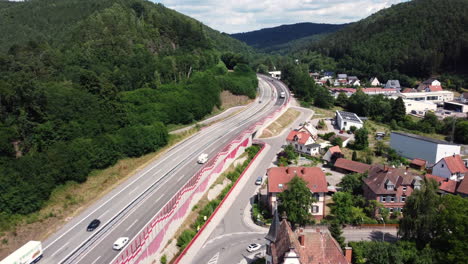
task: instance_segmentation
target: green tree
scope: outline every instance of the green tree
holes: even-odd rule
[[[395,121],[400,121],[404,120],[406,113],[406,108],[402,98],[400,97],[398,97],[394,102],[393,100],[392,115],[392,119],[397,120]]]
[[[352,221],[352,217],[351,219],[354,202],[353,202],[353,195],[347,192],[336,192],[333,196],[333,204],[331,207],[331,213],[338,223],[342,224],[351,223]]]
[[[304,225],[310,222],[310,218],[311,214],[310,211],[312,204],[317,201],[313,196],[308,186],[307,187],[307,182],[302,179],[296,175],[291,180],[287,185],[287,189],[278,195],[280,202],[279,207],[279,211],[286,213],[289,221],[294,225]]]
[[[335,99],[335,104],[338,106],[345,108],[347,107],[348,101],[348,97],[344,92],[340,92],[338,95],[336,101]]]
[[[358,152],[354,151],[352,153],[352,159],[353,161],[357,161],[358,160],[357,153]]]
[[[457,122],[455,129],[455,133],[454,136],[455,141],[463,144],[467,144],[468,142],[468,121],[460,121],[462,122]]]
[[[362,189],[363,179],[368,176],[366,174],[358,173],[352,173],[344,176],[338,186],[340,186],[342,191],[347,192],[348,192],[354,195],[358,195],[362,194]]]
[[[369,134],[366,128],[362,127],[364,128],[357,129],[355,133],[355,141],[353,145],[355,149],[361,150],[367,148],[369,144],[368,138],[368,134]]]
[[[341,138],[337,136],[338,137],[333,138],[333,140],[331,142],[332,145],[335,146],[339,146],[341,148],[343,144],[343,142],[342,138]]]
[[[332,222],[329,227],[329,230],[334,239],[338,242],[342,249],[343,248],[345,247],[345,238],[341,235],[343,234],[341,226],[337,221],[332,221]]]

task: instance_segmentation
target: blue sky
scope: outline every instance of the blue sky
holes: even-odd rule
[[[233,0],[229,1],[223,0],[164,0],[160,1],[152,0],[154,2],[162,3],[167,7],[192,17],[217,30],[228,33],[234,33],[250,31],[268,27],[278,26],[284,24],[291,24],[301,22],[328,23],[344,23],[357,21],[391,5],[407,1],[408,0]]]

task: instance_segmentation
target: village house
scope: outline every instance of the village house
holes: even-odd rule
[[[422,179],[420,176],[411,172],[407,169],[391,168],[386,165],[373,165],[369,170],[368,177],[364,179],[363,189],[364,197],[368,200],[376,200],[383,204],[384,207],[389,209],[390,213],[397,212],[401,212],[407,199],[415,189],[419,189],[421,187]]]
[[[442,140],[435,139],[413,134],[400,132],[391,132],[390,147],[396,151],[398,155],[409,159],[413,159],[417,158],[426,160],[428,166],[432,166],[441,159],[448,156],[460,154],[461,147],[459,145]]]
[[[273,220],[266,237],[267,242],[266,247],[266,264],[347,264],[351,263],[352,255],[352,248],[346,247],[344,253],[335,239],[327,232],[322,232],[318,229],[313,231],[305,231],[301,228],[293,232],[290,224],[285,215],[280,223],[277,211],[275,209]]]
[[[335,161],[334,166],[334,170],[335,170],[339,172],[347,174],[348,173],[364,173],[368,172],[371,166],[367,164],[342,158],[339,158]]]
[[[354,113],[343,111],[338,111],[337,109],[336,114],[335,121],[338,128],[340,130],[348,131],[353,126],[357,128],[358,129],[363,127],[364,123],[358,116]]]
[[[401,90],[401,86],[399,80],[388,80],[384,87],[385,88],[391,88],[399,90]]]
[[[319,167],[272,167],[267,170],[268,182],[267,186],[269,206],[273,211],[278,201],[278,194],[286,190],[288,184],[294,176],[297,176],[304,180],[314,197],[318,202],[311,204],[310,209],[312,216],[316,219],[323,219],[325,216],[325,195],[328,191],[327,183],[324,172]]]
[[[381,84],[377,77],[374,77],[370,79],[369,82],[371,86],[380,86]]]
[[[348,76],[348,83],[346,84],[353,86],[360,86],[360,80],[355,76]]]
[[[467,104],[468,102],[468,92],[465,92],[461,94],[459,98],[460,102],[464,104]]]
[[[454,155],[445,157],[441,159],[433,166],[432,170],[432,174],[438,176],[452,180],[459,181],[463,179],[468,172],[468,168],[466,168],[464,163],[460,155]]]
[[[416,90],[419,92],[428,92],[443,91],[441,84],[439,81],[433,78],[430,78],[430,79],[423,81],[425,82],[420,83]]]
[[[329,163],[333,163],[339,158],[341,158],[345,155],[343,155],[339,146],[333,146],[329,148],[322,158],[324,162]]]
[[[411,167],[418,170],[425,170],[426,168],[427,161],[426,161],[422,159],[416,158],[411,161],[410,166]]]
[[[453,180],[449,180],[449,179],[430,174],[426,174],[425,177],[426,178],[435,180],[438,184],[438,193],[442,195],[447,194],[456,194],[458,182]]]
[[[337,77],[338,80],[347,80],[348,77],[347,74],[338,74]]]
[[[302,153],[309,155],[315,155],[319,154],[320,149],[320,145],[315,143],[318,137],[318,133],[315,127],[309,122],[305,122],[301,127],[290,132],[287,137],[286,140],[289,145],[292,145],[297,152]]]

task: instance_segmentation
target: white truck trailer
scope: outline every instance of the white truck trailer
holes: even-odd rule
[[[30,241],[17,250],[0,262],[0,264],[29,264],[36,263],[41,259],[43,254],[42,245],[40,241]]]

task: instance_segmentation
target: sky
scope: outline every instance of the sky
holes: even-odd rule
[[[292,24],[302,22],[327,23],[338,24],[351,22],[355,22],[391,5],[407,1],[408,0],[229,0],[160,0],[162,1],[151,0],[154,2],[161,3],[165,6],[172,9],[194,18],[213,28],[222,32],[233,33],[245,32],[269,27],[273,27],[285,24]]]

